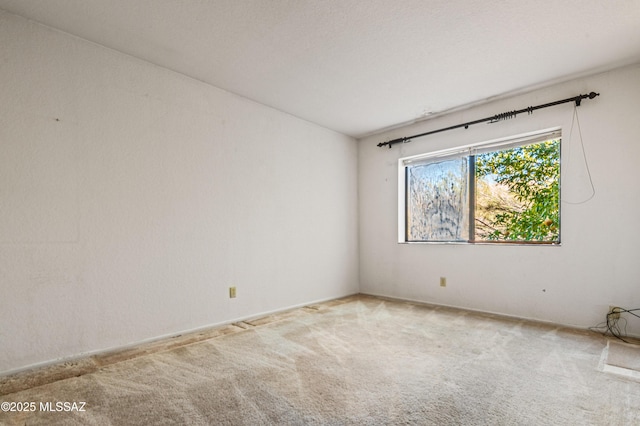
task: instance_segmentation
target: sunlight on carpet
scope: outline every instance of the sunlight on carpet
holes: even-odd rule
[[[611,340],[607,345],[603,352],[601,367],[602,371],[640,380],[640,346]]]

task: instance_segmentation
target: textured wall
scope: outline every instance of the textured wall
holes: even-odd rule
[[[354,293],[358,291],[357,238],[357,143],[352,139],[183,76],[2,12],[0,16],[0,315],[0,374],[37,364],[307,303]],[[228,299],[228,286],[237,285],[238,298]]]
[[[595,325],[603,320],[610,304],[631,308],[640,308],[640,274],[638,245],[640,200],[639,172],[640,156],[640,66],[636,65],[550,87],[523,95],[437,118],[360,141],[359,153],[360,235],[361,292],[431,302],[585,327]],[[550,128],[559,126],[563,129],[562,166],[562,247],[477,245],[397,244],[398,197],[398,159],[407,156]],[[564,104],[495,124],[481,124],[425,137],[391,149],[376,147],[379,142],[491,116],[495,114],[566,98],[591,91],[601,92],[601,97],[584,101],[578,110],[584,147],[596,192],[592,199],[584,203],[591,191],[576,126],[570,138],[574,104]],[[629,332],[640,335],[640,320],[629,320]],[[448,277],[447,288],[439,287],[440,276]]]

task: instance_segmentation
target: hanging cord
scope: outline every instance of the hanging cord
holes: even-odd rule
[[[578,205],[586,203],[594,197],[596,192],[589,166],[588,160],[586,155],[578,114],[577,105],[578,104],[574,105],[574,110],[570,132],[569,139],[570,142],[573,141],[573,134],[574,124],[577,123],[578,132],[580,144],[582,155],[586,169],[590,187],[591,187],[591,195],[583,201],[573,202],[562,200],[565,204]]]

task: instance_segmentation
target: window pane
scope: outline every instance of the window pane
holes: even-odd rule
[[[560,163],[560,138],[539,143],[476,155],[476,198],[475,219],[476,241],[524,241],[559,242],[559,185]]]
[[[424,165],[410,166],[406,168],[407,178],[407,241],[465,241],[469,240],[468,183],[468,157],[457,158],[457,159]]]

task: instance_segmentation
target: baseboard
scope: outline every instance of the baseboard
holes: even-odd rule
[[[169,350],[233,333],[240,332],[299,314],[306,314],[329,308],[338,304],[347,303],[362,297],[428,306],[436,308],[453,310],[508,319],[514,321],[522,321],[541,324],[550,327],[560,328],[582,334],[595,332],[585,328],[499,313],[429,302],[418,300],[371,293],[354,293],[345,296],[321,299],[310,302],[293,305],[285,308],[267,311],[218,323],[144,340],[130,344],[96,351],[26,367],[0,375],[0,395],[3,395],[69,378],[94,372],[106,366],[156,352]]]
[[[488,315],[513,320],[522,321],[554,327],[557,327],[568,330],[573,330],[579,332],[583,332],[596,333],[587,327],[582,327],[570,324],[566,324],[526,317],[502,313],[471,308],[424,301],[415,299],[405,298],[372,293],[361,293],[361,294],[388,300],[401,302],[412,303],[428,306],[437,307],[456,310],[475,313],[481,315]]]
[[[359,293],[354,293],[334,298],[326,298],[298,304],[284,308],[266,311],[217,323],[142,340],[129,344],[97,350],[35,364],[4,372],[0,376],[0,396],[39,386],[61,380],[94,372],[105,366],[124,361],[140,356],[191,344],[225,335],[243,331],[249,328],[266,324],[286,317],[288,313],[294,312],[305,307],[313,307],[309,311],[318,310],[318,305],[346,302]]]

